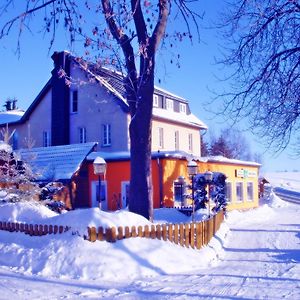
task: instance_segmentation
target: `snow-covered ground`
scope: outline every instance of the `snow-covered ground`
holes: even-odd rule
[[[300,299],[300,224],[299,220],[300,205],[285,203],[272,194],[260,208],[243,212],[233,211],[209,245],[200,250],[187,249],[170,243],[157,240],[135,238],[119,241],[113,244],[102,242],[91,243],[82,239],[78,234],[82,234],[87,224],[118,225],[147,224],[147,220],[126,211],[111,213],[100,212],[96,209],[81,210],[57,216],[43,207],[28,205],[5,204],[0,207],[0,219],[31,222],[70,225],[73,230],[56,236],[31,237],[18,233],[0,232],[0,299],[157,299]],[[189,218],[173,210],[157,210],[155,216],[156,222],[176,221],[189,222]],[[292,189],[296,184],[297,180],[288,180]],[[197,218],[204,218],[200,211]]]

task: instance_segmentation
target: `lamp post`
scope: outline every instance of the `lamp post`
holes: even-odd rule
[[[196,162],[191,160],[191,162],[190,160],[187,166],[187,169],[188,173],[192,180],[192,221],[194,221],[195,204],[194,193],[194,177],[197,173],[198,169],[198,166]]]
[[[206,171],[204,174],[205,179],[208,185],[208,218],[210,218],[210,184],[212,181],[213,177],[213,173],[210,171]]]
[[[94,173],[96,175],[98,175],[98,188],[97,199],[99,203],[99,207],[101,211],[101,175],[104,175],[106,170],[106,161],[102,158],[98,156],[99,157],[96,157],[93,163]]]
[[[180,193],[181,197],[181,206],[184,206],[183,190],[183,187],[185,182],[185,178],[183,176],[179,176],[178,179],[178,181],[180,185],[181,190],[180,191],[181,195]]]

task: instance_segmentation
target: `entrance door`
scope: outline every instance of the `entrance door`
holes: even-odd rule
[[[107,197],[107,182],[105,181],[101,181],[101,209],[104,210],[108,210]],[[92,207],[99,207],[98,197],[99,191],[99,186],[98,181],[93,181],[91,182],[92,186]]]
[[[121,184],[121,189],[122,205],[122,209],[124,209],[128,207],[129,201],[129,192],[130,182],[128,181],[122,181]]]

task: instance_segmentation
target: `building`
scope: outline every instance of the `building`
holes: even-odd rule
[[[17,118],[10,119],[6,116],[15,112],[9,102],[7,111],[0,113],[0,127],[8,126],[10,132],[14,131],[13,140],[13,149],[28,148],[28,142],[35,147],[44,147],[93,142],[97,142],[99,151],[104,152],[129,151],[130,146],[129,131],[130,115],[123,85],[123,78],[121,74],[104,68],[98,68],[93,64],[89,64],[76,58],[64,50],[63,52],[55,52],[52,56],[54,67],[51,77],[24,114],[17,114]],[[191,113],[188,101],[178,96],[156,87],[153,102],[152,139],[152,150],[171,151],[184,151],[193,155],[200,156],[200,131],[207,129],[206,125]]]
[[[95,207],[99,205],[98,200],[99,183],[98,176],[94,174],[93,163],[96,157],[102,157],[107,163],[106,173],[101,179],[101,188],[102,210],[115,210],[127,207],[129,199],[130,171],[130,152],[97,152],[96,143],[86,143],[78,144],[25,149],[19,151],[22,159],[30,163],[37,176],[37,181],[42,182],[59,181],[69,188],[68,208],[80,208]],[[188,187],[191,183],[187,171],[188,162],[192,159],[197,162],[199,174],[208,171],[226,173],[227,197],[229,201],[228,210],[253,208],[258,206],[258,171],[260,165],[256,163],[229,159],[222,157],[211,157],[207,158],[193,157],[188,153],[180,151],[153,151],[152,157],[153,208],[180,206],[181,205],[176,196],[181,193],[192,194]],[[184,179],[184,190],[178,191],[179,176]]]

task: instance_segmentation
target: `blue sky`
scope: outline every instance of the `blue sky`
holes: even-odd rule
[[[218,1],[198,2],[202,5],[205,12],[205,20],[202,25],[201,32],[201,37],[202,41],[199,44],[195,41],[193,45],[187,42],[180,44],[179,49],[175,49],[175,53],[180,53],[180,69],[168,63],[170,59],[168,54],[164,53],[157,57],[157,62],[158,72],[157,77],[161,79],[160,86],[189,100],[192,111],[196,115],[207,124],[212,131],[218,132],[218,130],[227,125],[220,118],[215,119],[213,114],[204,109],[208,106],[205,104],[215,96],[210,91],[217,87],[223,87],[224,83],[220,83],[216,77],[221,77],[223,72],[214,62],[215,56],[221,55],[218,46],[224,42],[217,39],[215,30],[205,29],[210,20],[216,20],[216,7],[220,7],[223,1]],[[5,101],[8,97],[16,97],[20,108],[26,109],[34,99],[50,77],[53,66],[51,55],[55,50],[69,49],[64,34],[61,34],[50,52],[48,52],[49,42],[36,30],[24,34],[21,41],[21,54],[19,58],[15,53],[17,42],[17,37],[15,33],[0,41],[0,58],[1,72],[0,105],[3,105]],[[264,171],[284,170],[291,171],[296,169],[300,170],[300,165],[299,160],[292,159],[290,155],[292,151],[289,149],[279,154],[273,154],[261,144],[257,138],[246,132],[246,135],[251,145],[251,151],[263,153],[264,159]],[[214,111],[218,112],[218,102],[211,107]],[[39,24],[33,24],[37,28]]]

